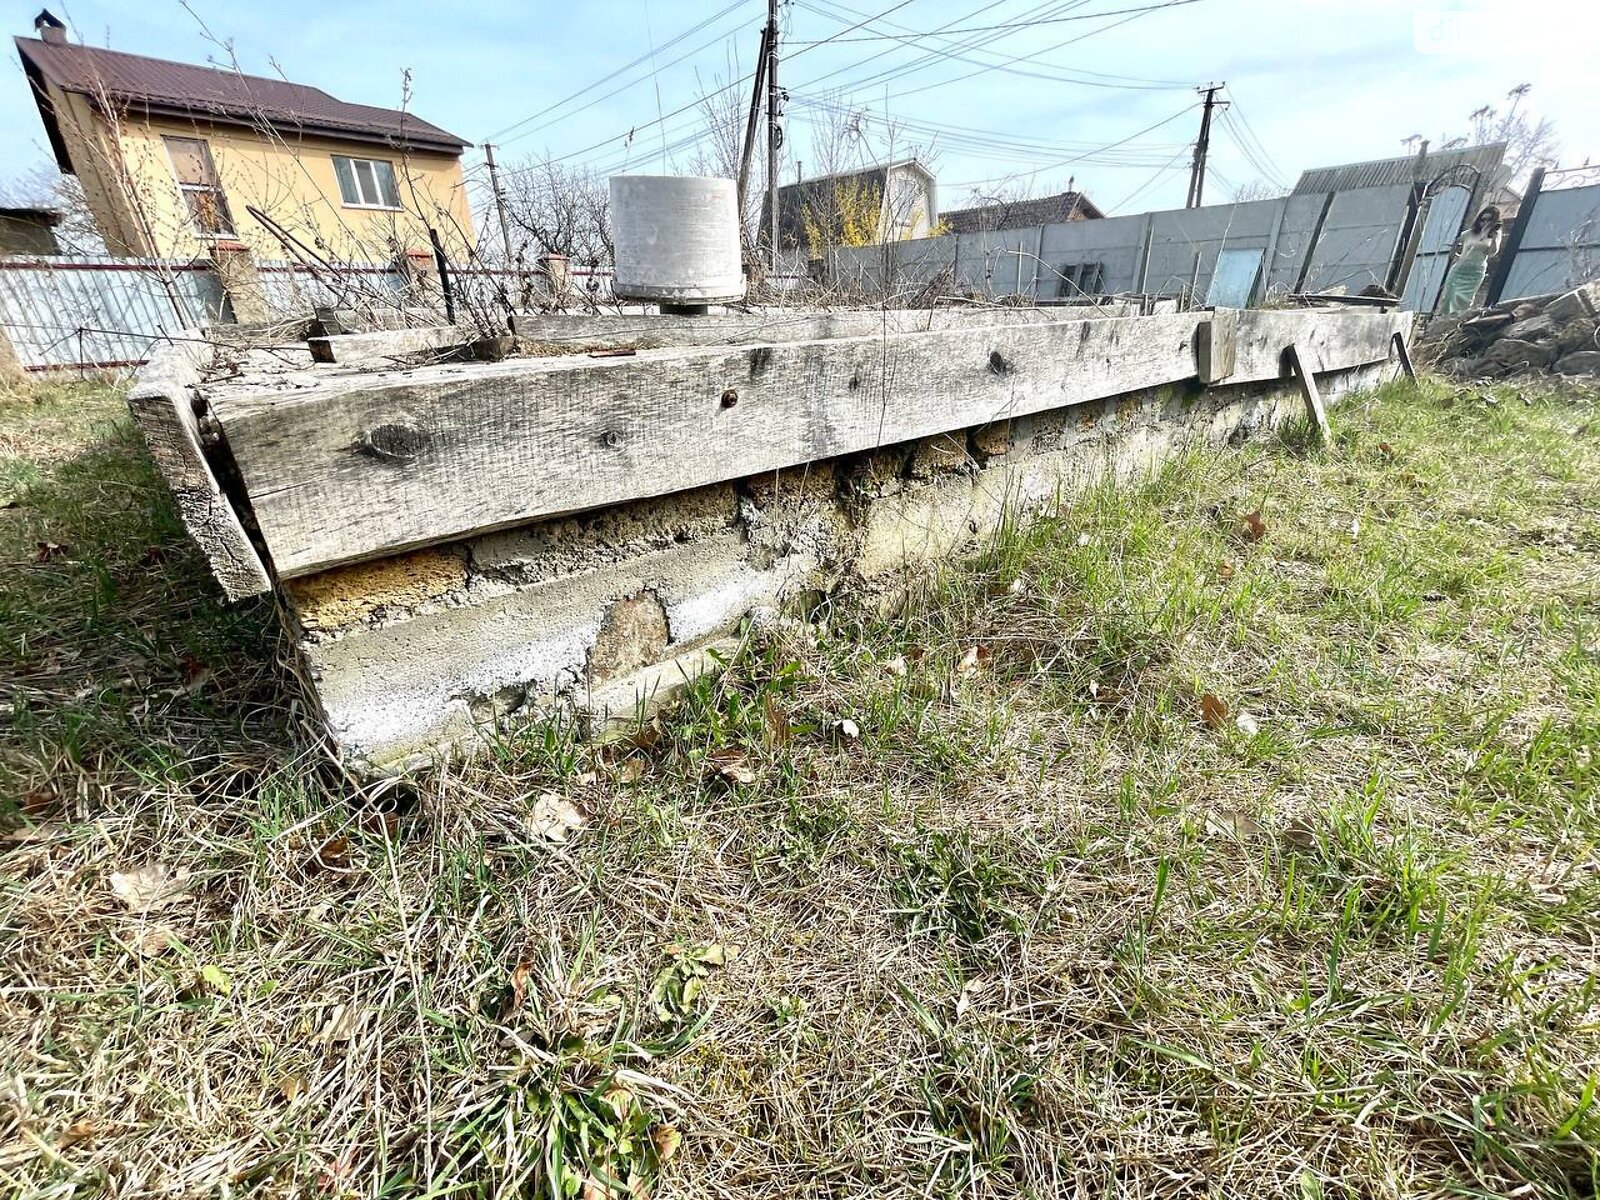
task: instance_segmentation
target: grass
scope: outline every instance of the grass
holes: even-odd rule
[[[34,389],[1,402],[0,631],[9,719],[0,735],[0,1186],[8,1195],[497,1196],[1593,1196],[1600,1181],[1600,868],[1600,434],[1593,390],[1473,392],[1426,382],[1344,404],[1328,451],[1294,436],[1175,463],[1143,488],[1099,490],[926,585],[893,620],[839,610],[747,650],[629,740],[595,748],[558,720],[509,731],[477,760],[371,794],[328,772],[284,674],[270,605],[221,606],[108,387]],[[584,827],[553,843],[529,823],[541,803],[579,808]]]

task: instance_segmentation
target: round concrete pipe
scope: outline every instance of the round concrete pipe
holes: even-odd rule
[[[721,178],[657,176],[616,176],[609,179],[615,250],[614,292],[619,298],[654,302],[680,308],[740,300],[746,294],[741,261],[735,182]]]

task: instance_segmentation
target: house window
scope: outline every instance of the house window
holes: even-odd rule
[[[169,136],[163,139],[179,185],[193,229],[201,238],[235,237],[235,230],[224,192],[218,180],[208,143],[204,139]]]
[[[389,161],[332,156],[343,204],[348,207],[399,209],[400,205],[394,169]]]
[[[1059,294],[1063,297],[1074,297],[1100,294],[1103,288],[1104,276],[1104,262],[1091,262],[1063,265],[1059,270],[1060,284]]]

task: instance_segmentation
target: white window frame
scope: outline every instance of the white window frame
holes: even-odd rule
[[[332,155],[336,186],[339,190],[342,207],[346,208],[385,211],[404,211],[404,206],[399,202],[398,174],[392,161],[384,159],[372,159],[346,155]],[[341,162],[348,165],[349,178],[359,197],[364,191],[358,164],[369,167],[373,192],[380,202],[368,202],[364,199],[353,202],[345,195],[344,179],[340,167]],[[378,168],[387,169],[397,203],[391,204],[382,202],[383,187],[378,174]]]

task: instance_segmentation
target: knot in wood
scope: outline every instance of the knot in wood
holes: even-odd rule
[[[722,393],[721,400],[721,406],[725,409],[730,408],[736,405],[738,401],[738,395],[736,390],[732,388],[728,388]]]
[[[606,430],[601,436],[600,440],[605,447],[612,449],[620,447],[622,440],[621,436],[616,430]]]
[[[1009,374],[1012,368],[1007,359],[997,350],[992,350],[988,358],[988,370],[996,376],[1004,376]]]
[[[427,448],[429,440],[428,435],[421,429],[411,425],[396,423],[388,423],[374,428],[365,435],[360,444],[360,449],[381,461],[403,465],[415,462]]]

